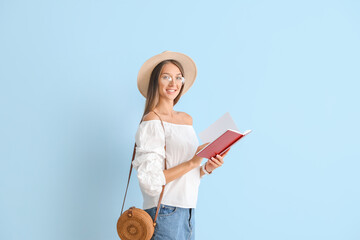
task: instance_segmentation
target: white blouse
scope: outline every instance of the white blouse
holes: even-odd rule
[[[137,131],[135,139],[136,141],[136,154],[132,165],[136,169],[140,187],[144,198],[143,208],[148,209],[157,206],[162,187],[166,182],[163,171],[164,167],[165,151],[164,147],[165,145],[164,131],[160,120],[151,120],[141,122]],[[191,159],[196,152],[199,143],[196,134],[192,125],[185,125],[163,122],[166,134],[166,156],[167,170]],[[198,194],[198,189],[200,182],[200,167],[197,167],[184,175],[166,184],[162,201],[163,204],[185,208],[195,208]]]

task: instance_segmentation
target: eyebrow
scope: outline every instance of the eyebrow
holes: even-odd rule
[[[161,74],[165,74],[172,75],[170,73],[163,73]],[[178,75],[183,75],[181,73],[177,73],[179,74],[175,74]]]

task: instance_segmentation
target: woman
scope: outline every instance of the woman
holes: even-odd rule
[[[210,173],[223,164],[223,158],[229,150],[223,154],[209,160],[201,166],[202,158],[194,154],[208,144],[199,146],[196,134],[192,126],[192,117],[184,112],[176,112],[173,108],[180,98],[192,85],[196,77],[196,66],[191,58],[181,53],[166,51],[151,58],[144,63],[138,74],[138,87],[141,93],[146,99],[145,110],[136,135],[136,153],[133,165],[137,172],[140,186],[144,200],[143,207],[154,220],[157,205],[163,184],[165,188],[153,237],[154,240],[171,239],[181,240],[186,239],[195,239],[194,210],[196,206],[200,178]],[[166,170],[164,161],[166,157]],[[163,128],[159,117],[163,122]]]

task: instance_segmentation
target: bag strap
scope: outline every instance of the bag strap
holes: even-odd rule
[[[154,220],[154,228],[156,225],[156,221],[160,207],[161,202],[163,197],[165,186],[164,184],[162,187],[162,191],[160,195],[158,203],[156,212]],[[162,119],[161,118],[155,111],[153,111],[159,118],[161,122],[164,132],[164,136],[165,146],[164,145],[165,152],[164,167],[165,171],[167,169],[166,160],[166,134]]]
[[[133,154],[131,162],[127,184],[121,211],[121,215],[123,212],[123,210],[126,198],[130,180],[133,166],[132,163],[134,159],[136,151],[136,142],[134,146]],[[162,191],[160,195],[159,199],[155,216],[154,220],[153,221],[155,227],[156,225],[156,221],[160,207],[161,201],[163,197],[165,186],[164,184],[162,187]],[[166,162],[166,136],[164,136],[165,142],[165,147],[164,145],[165,152],[165,156],[164,163],[165,169],[167,169]],[[160,119],[165,135],[165,130],[162,119],[161,118],[155,111],[153,111],[159,118]]]
[[[125,201],[127,194],[128,189],[131,176],[133,166],[132,165],[133,160],[134,160],[136,149],[136,144],[135,142],[133,153],[131,164],[130,168],[129,173],[127,184],[126,190],[125,193],[123,202],[121,212],[120,216],[121,215],[122,215],[125,202]]]

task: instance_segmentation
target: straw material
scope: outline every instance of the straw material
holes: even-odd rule
[[[150,215],[144,210],[133,207],[123,213],[120,217],[117,223],[117,229],[120,239],[125,240],[150,240],[154,232],[154,224],[152,219]]]

